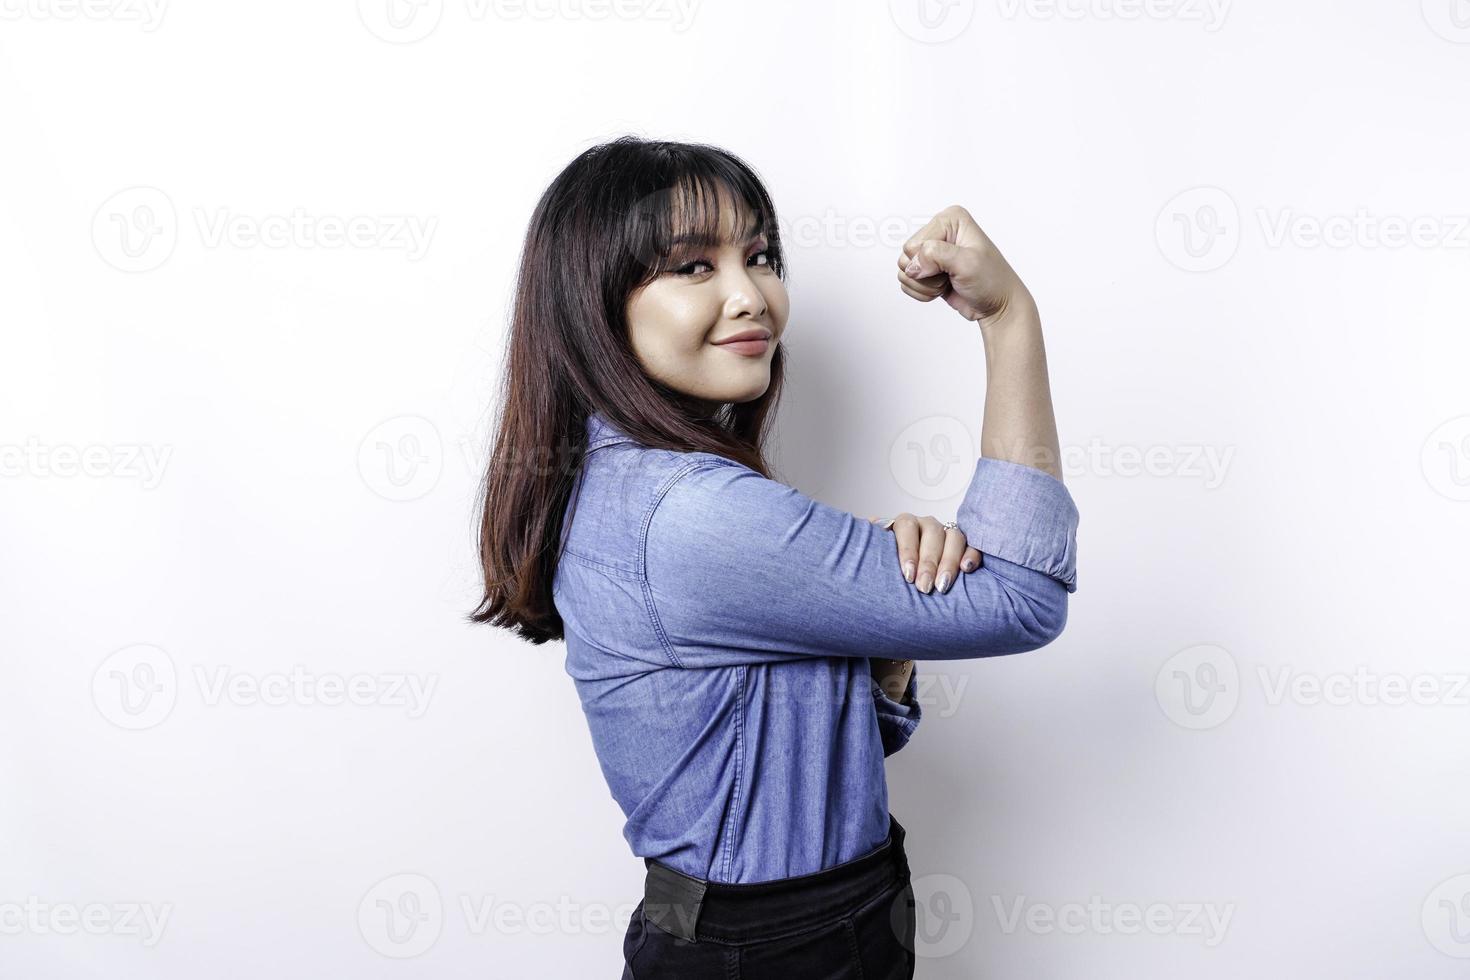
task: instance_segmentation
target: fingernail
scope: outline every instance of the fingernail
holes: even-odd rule
[[[974,561],[970,559],[966,559],[962,564],[962,569],[967,572],[974,570]]]
[[[915,562],[911,560],[906,562],[903,567],[903,572],[906,582],[913,584],[915,571]]]
[[[905,270],[906,274],[912,277],[917,277],[921,270],[921,266],[917,258],[915,257],[909,263]]]
[[[949,573],[945,572],[940,574],[936,584],[939,591],[944,592],[946,591],[950,581]]]
[[[920,579],[918,583],[919,590],[927,594],[932,590],[932,577],[926,572]]]

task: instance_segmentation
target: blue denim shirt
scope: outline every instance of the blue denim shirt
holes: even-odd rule
[[[552,595],[565,626],[566,671],[574,680],[604,777],[626,818],[623,833],[635,855],[657,859],[688,875],[721,883],[751,883],[811,873],[857,858],[884,842],[889,826],[884,757],[903,747],[921,718],[920,705],[892,702],[870,675],[869,656],[947,661],[1032,651],[1055,639],[1066,623],[1068,594],[1074,591],[1077,508],[1063,483],[1037,468],[981,457],[954,520],[983,558],[981,569],[960,575],[948,593],[923,594],[902,579],[893,534],[716,454],[675,452],[641,446],[598,413],[588,420],[588,451],[567,509]],[[916,697],[917,668],[904,700]]]

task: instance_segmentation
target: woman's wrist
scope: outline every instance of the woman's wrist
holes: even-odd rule
[[[1023,283],[1007,299],[998,311],[990,316],[984,317],[977,321],[983,335],[988,343],[993,336],[1025,329],[1040,329],[1039,311],[1035,299]]]

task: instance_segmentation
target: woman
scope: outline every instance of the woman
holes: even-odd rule
[[[782,384],[788,300],[774,205],[751,168],[719,148],[624,137],[581,153],[550,185],[533,213],[520,267],[495,452],[487,472],[480,538],[486,593],[473,619],[509,628],[534,643],[565,639],[567,659],[609,789],[627,817],[623,834],[647,868],[645,891],[624,937],[625,977],[912,977],[915,916],[902,828],[889,812],[883,758],[902,747],[920,718],[911,660],[975,658],[1037,649],[1061,633],[1075,582],[1076,509],[1062,481],[1038,314],[1025,286],[963,208],[946,208],[904,246],[898,279],[904,293],[924,303],[940,297],[981,330],[988,364],[981,454],[954,523],[906,515],[880,526],[823,504],[772,479],[761,449]]]

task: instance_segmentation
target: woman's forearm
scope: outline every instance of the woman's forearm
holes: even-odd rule
[[[997,317],[980,320],[986,355],[987,383],[981,438],[981,455],[1035,467],[1061,480],[1060,452],[1052,402],[1040,319],[1034,299],[1024,290]]]

